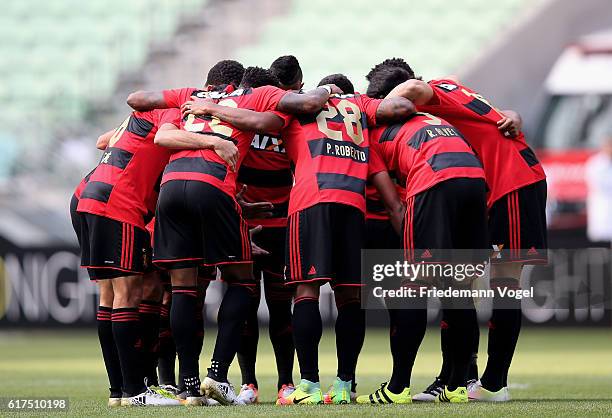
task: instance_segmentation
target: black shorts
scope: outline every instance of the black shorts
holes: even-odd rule
[[[352,206],[334,203],[321,203],[290,215],[288,223],[285,276],[285,280],[290,284],[314,282],[331,282],[331,287],[342,286],[361,286],[361,250],[364,241],[365,225],[364,214],[358,209]]]
[[[207,266],[251,262],[251,249],[247,223],[242,219],[238,204],[225,193],[210,184],[198,181],[173,180],[163,184],[160,191],[157,208],[154,235],[154,263],[161,268],[174,269],[192,267],[203,265]]]
[[[364,249],[401,249],[401,237],[394,229],[390,221],[389,220],[375,219],[366,219],[366,232]]]
[[[449,251],[439,252],[433,250],[477,250],[478,257],[483,257],[488,246],[486,207],[486,184],[483,179],[465,178],[454,178],[439,183],[431,188],[407,199],[407,208],[404,223],[403,245],[406,261],[448,261]]]
[[[505,195],[493,203],[489,211],[489,222],[490,244],[496,252],[491,262],[522,262],[528,264],[536,264],[547,263],[547,251],[548,245],[547,236],[546,213],[547,185],[546,179],[521,188]]]
[[[73,226],[80,228],[77,234],[81,250],[81,266],[87,268],[91,280],[109,279],[138,274],[143,274],[151,270],[151,256],[150,237],[147,231],[136,226],[93,214],[78,212],[72,215]]]
[[[256,245],[270,253],[269,255],[258,256],[254,258],[254,268],[255,276],[259,278],[259,272],[262,272],[264,280],[269,281],[274,281],[283,282],[283,275],[285,263],[286,227],[263,227],[261,231],[253,235],[252,240]]]

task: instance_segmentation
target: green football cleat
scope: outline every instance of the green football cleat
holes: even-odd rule
[[[356,400],[358,404],[406,404],[413,403],[410,394],[410,388],[406,388],[399,394],[394,394],[387,388],[388,382],[381,383],[381,387],[371,394],[358,396]]]
[[[468,392],[466,387],[458,387],[453,391],[449,391],[447,386],[445,386],[443,391],[438,396],[435,402],[456,403],[468,403]]]
[[[308,405],[323,404],[323,395],[321,391],[319,382],[311,382],[303,378],[293,392],[286,397],[279,397],[276,403],[278,405]]]
[[[346,404],[351,403],[351,381],[344,381],[337,377],[333,383],[330,387],[328,391],[324,396],[324,404]]]

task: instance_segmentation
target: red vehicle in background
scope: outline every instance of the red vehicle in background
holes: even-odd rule
[[[546,87],[549,97],[538,127],[536,149],[548,177],[548,221],[551,232],[563,230],[583,230],[586,226],[586,204],[585,163],[598,147],[604,134],[611,132],[612,124],[612,30],[587,36],[567,48],[556,62],[546,82]]]

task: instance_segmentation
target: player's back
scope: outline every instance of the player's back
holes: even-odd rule
[[[359,94],[333,95],[319,113],[297,116],[283,133],[287,140],[287,153],[295,165],[295,184],[292,190],[289,208],[289,214],[323,202],[340,203],[356,207],[365,213],[365,187],[368,174],[369,148],[368,123],[375,124],[375,113],[380,101]]]
[[[209,183],[234,197],[236,191],[236,172],[232,171],[225,161],[211,149],[177,150],[170,157],[170,162],[164,173],[163,182],[174,180],[195,180]],[[202,134],[207,134],[231,141],[236,145],[239,151],[239,157],[236,167],[237,171],[248,152],[255,133],[240,130],[230,124],[208,115],[198,115],[188,114],[181,119],[180,128],[187,131]],[[285,92],[275,87],[267,86],[256,88],[238,89],[230,93],[220,92],[210,92],[205,99],[214,99],[219,105],[231,107],[248,109],[261,112],[272,111],[276,108],[277,103]]]
[[[97,167],[88,176],[86,183],[81,191],[78,211],[91,213],[136,225],[142,227],[154,213],[160,176],[169,159],[170,151],[153,143],[158,129],[166,118],[172,118],[174,110],[153,110],[146,112],[133,112],[115,131]]]
[[[372,133],[372,142],[376,141],[376,145],[388,168],[395,171],[400,183],[406,186],[406,197],[411,197],[445,180],[453,178],[485,178],[481,163],[470,146],[457,129],[446,121],[430,114],[418,112],[414,114],[411,118],[402,124],[398,124],[385,127],[377,127]]]
[[[497,127],[497,123],[503,116],[488,100],[468,87],[459,84],[452,80],[433,80],[429,82],[434,92],[434,96],[428,105],[418,107],[420,111],[432,113],[444,118],[456,127],[464,136],[476,151],[483,163],[487,181],[490,191],[488,198],[489,206],[503,195],[524,186],[544,179],[545,175],[541,165],[533,152],[527,144],[524,136],[521,132],[514,138],[504,136]]]

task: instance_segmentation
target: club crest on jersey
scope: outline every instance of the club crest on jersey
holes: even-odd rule
[[[254,136],[251,144],[251,148],[264,151],[270,151],[280,153],[286,153],[282,138],[273,137],[268,135],[262,135],[258,134]]]
[[[453,84],[447,83],[443,83],[441,84],[437,84],[437,88],[438,87],[446,91],[451,92],[457,89],[458,87],[458,86]]]

